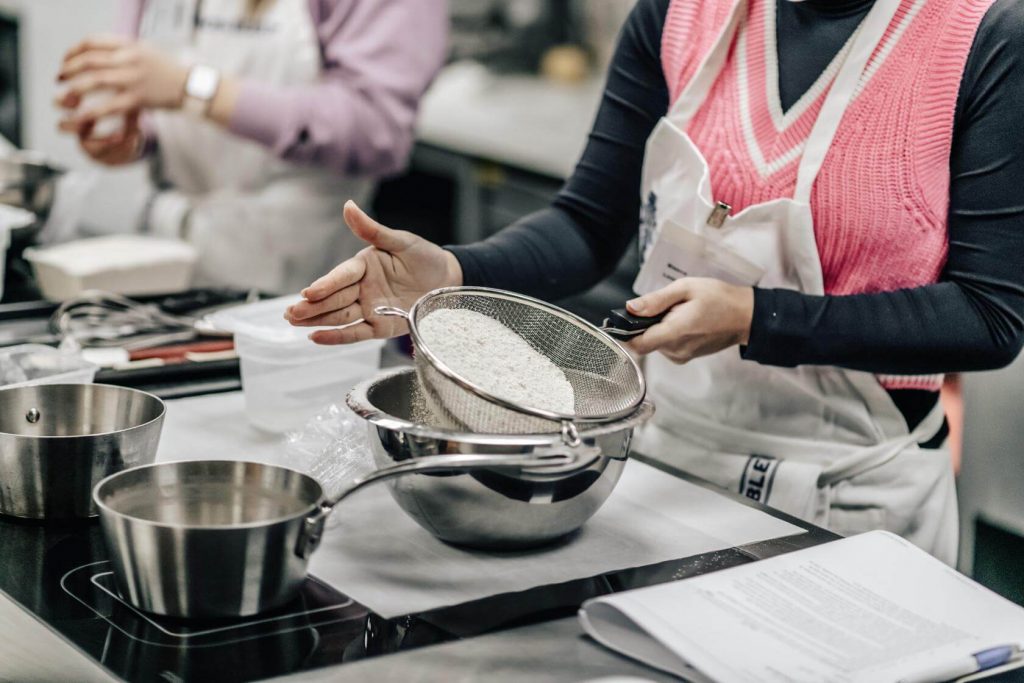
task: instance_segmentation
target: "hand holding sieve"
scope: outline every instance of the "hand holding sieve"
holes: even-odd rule
[[[612,310],[603,322],[599,329],[618,341],[628,341],[642,334],[655,325],[661,322],[667,314],[667,311],[656,316],[648,317],[636,316],[630,313],[624,308]]]
[[[408,312],[389,306],[377,306],[373,312],[379,316],[396,316],[406,319],[417,352],[415,360],[421,384],[433,409],[460,428],[477,433],[536,434],[561,432],[567,446],[579,445],[579,425],[608,423],[631,415],[644,400],[646,385],[636,361],[606,333],[578,316],[543,301],[506,291],[477,287],[452,287],[434,290],[421,297]],[[575,403],[572,413],[558,413],[542,407],[508,400],[487,390],[472,378],[463,376],[433,352],[420,333],[419,324],[433,312],[441,309],[465,309],[493,318],[519,336],[561,370],[573,388]]]

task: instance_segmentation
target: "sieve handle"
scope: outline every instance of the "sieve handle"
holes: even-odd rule
[[[519,455],[497,454],[456,454],[428,456],[409,460],[381,469],[355,480],[334,498],[321,503],[319,508],[304,520],[295,549],[295,555],[306,560],[320,544],[326,519],[341,501],[365,487],[383,481],[411,474],[458,470],[471,471],[481,469],[503,469],[542,474],[567,474],[590,467],[600,456],[601,450],[596,446],[584,446],[567,452],[558,450]]]
[[[374,315],[385,317],[400,317],[407,321],[411,320],[409,312],[406,311],[400,308],[389,306],[378,306],[373,309]]]
[[[618,341],[627,341],[642,334],[651,327],[661,322],[669,311],[656,316],[650,317],[636,316],[630,313],[624,308],[612,310],[599,329]]]

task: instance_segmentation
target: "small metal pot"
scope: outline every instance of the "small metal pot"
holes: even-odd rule
[[[308,559],[320,542],[326,518],[340,501],[368,484],[408,474],[483,467],[544,477],[589,464],[577,455],[486,456],[469,454],[432,457],[398,464],[355,481],[336,497],[327,501],[319,484],[311,477],[286,468],[243,461],[195,461],[154,464],[117,473],[98,483],[93,493],[121,597],[142,611],[182,618],[246,617],[280,606],[293,599],[305,579]]]
[[[91,496],[94,485],[106,476],[131,466],[154,462],[165,412],[165,405],[159,398],[133,389],[95,384],[58,384],[22,387],[0,390],[0,514],[35,519],[80,518],[96,516]]]
[[[30,211],[43,219],[48,215],[54,200],[56,180],[63,174],[63,170],[52,166],[44,155],[29,151],[19,151],[10,155],[0,157],[0,203],[12,205]]]
[[[654,406],[648,400],[626,418],[580,430],[581,447],[598,454],[587,467],[564,472],[560,476],[540,478],[482,471],[446,476],[407,476],[389,485],[390,493],[402,509],[423,527],[446,542],[480,548],[504,550],[531,547],[553,541],[578,529],[603,505],[621,476],[630,448],[633,431],[653,416]],[[555,452],[566,449],[560,434],[520,435],[483,435],[424,426],[432,417],[413,368],[389,371],[357,386],[348,396],[348,407],[369,422],[371,448],[377,466],[384,467],[418,458],[427,459],[445,454],[474,453],[521,455]]]

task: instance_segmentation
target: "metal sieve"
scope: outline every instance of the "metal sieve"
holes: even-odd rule
[[[620,345],[594,325],[560,308],[533,298],[500,290],[476,287],[454,287],[434,290],[421,297],[408,312],[387,305],[373,309],[376,315],[401,317],[407,320],[414,345],[417,372],[432,410],[458,428],[478,433],[521,434],[561,432],[568,445],[579,444],[577,424],[607,422],[623,418],[634,412],[644,400],[646,389],[642,373],[634,360]],[[460,375],[433,352],[420,336],[418,327],[427,316],[440,309],[467,309],[493,318],[520,336],[535,350],[546,357],[562,370],[574,390],[575,408],[573,413],[560,413],[512,401],[488,392],[470,378]]]

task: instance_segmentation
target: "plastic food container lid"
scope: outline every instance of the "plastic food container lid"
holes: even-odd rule
[[[345,346],[323,346],[313,343],[308,337],[313,331],[321,329],[337,329],[330,327],[294,327],[283,318],[287,307],[301,300],[299,294],[282,297],[220,310],[206,317],[206,321],[215,328],[235,334],[238,354],[241,358],[259,356],[265,360],[301,362],[319,357],[350,354],[357,350],[364,353],[369,347],[379,347],[383,345],[383,340],[373,340]]]
[[[0,389],[4,389],[39,384],[64,383],[92,383],[99,366],[85,360],[78,355],[66,353],[52,347],[36,344],[27,344],[0,349]]]

